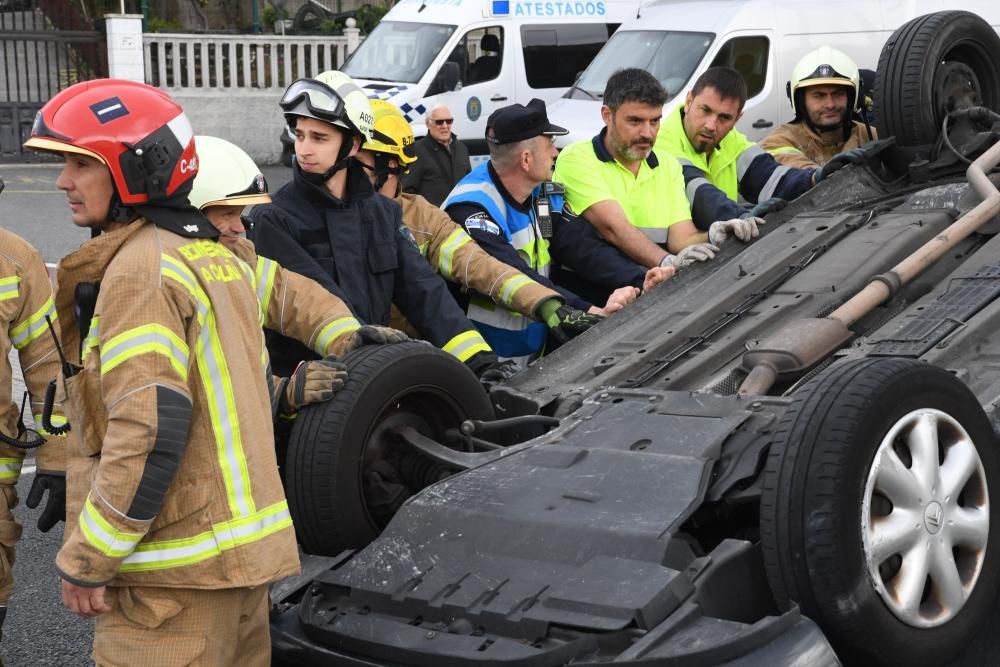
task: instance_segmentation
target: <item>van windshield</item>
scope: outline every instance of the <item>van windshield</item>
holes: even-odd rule
[[[458,26],[392,21],[381,21],[364,40],[343,67],[342,71],[353,78],[417,84]]]
[[[603,94],[607,81],[614,72],[620,69],[633,67],[648,70],[663,84],[671,98],[683,90],[714,39],[714,33],[701,33],[670,31],[618,31],[610,39],[586,69],[578,82],[563,96],[572,99],[600,99]]]

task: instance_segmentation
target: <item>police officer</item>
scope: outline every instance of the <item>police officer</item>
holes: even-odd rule
[[[402,221],[400,205],[376,194],[362,166],[351,158],[364,142],[373,140],[373,115],[367,96],[347,75],[331,70],[311,79],[296,80],[285,92],[279,104],[296,136],[293,181],[273,195],[271,204],[255,206],[249,215],[254,224],[253,237],[258,253],[318,282],[345,301],[362,323],[387,325],[393,303],[423,337],[468,365],[479,375],[497,370],[497,357],[455,302],[443,280],[427,264]],[[276,372],[286,375],[309,351],[291,340],[278,339],[270,345]]]
[[[473,290],[512,311],[547,324],[560,340],[566,340],[588,329],[600,319],[599,315],[588,314],[569,307],[561,308],[566,300],[560,293],[537,282],[520,271],[492,257],[476,244],[463,228],[455,223],[445,212],[420,195],[402,192],[400,177],[418,158],[413,150],[414,140],[412,129],[398,108],[386,101],[373,99],[374,127],[380,137],[363,144],[356,158],[369,174],[376,189],[401,205],[404,223],[414,237],[421,252],[442,277],[467,289]]]
[[[39,253],[23,239],[0,227],[0,375],[0,511],[0,634],[13,584],[13,567],[15,559],[15,546],[21,536],[22,528],[12,513],[18,502],[16,488],[26,451],[25,446],[36,447],[36,469],[27,501],[28,507],[37,507],[45,491],[49,492],[46,508],[38,520],[38,528],[45,533],[65,517],[65,438],[52,436],[41,429],[42,400],[47,386],[58,374],[59,361],[47,321],[56,322],[56,314],[47,270]],[[12,347],[17,350],[20,365],[30,399],[28,407],[34,418],[36,430],[26,430],[21,409],[16,402],[22,397],[12,395],[13,376],[9,356]],[[57,428],[64,427],[66,421],[59,411],[51,417],[51,425]],[[0,193],[5,186],[0,178]]]
[[[861,154],[856,149],[877,138],[875,131],[870,125],[854,120],[854,115],[862,109],[864,97],[860,89],[860,72],[854,61],[844,53],[825,45],[805,55],[793,69],[792,78],[787,84],[786,91],[795,116],[794,120],[776,129],[760,143],[761,148],[771,153],[780,164],[797,168],[816,168],[825,164],[839,153]]]
[[[693,220],[698,228],[708,231],[713,222],[743,217],[762,217],[768,210],[804,193],[834,170],[797,169],[781,165],[773,157],[734,128],[742,113],[747,96],[746,84],[738,71],[728,67],[719,66],[709,68],[698,78],[686,97],[684,105],[678,106],[661,126],[657,144],[680,161]],[[739,195],[755,207],[747,211],[737,203]]]
[[[515,104],[496,110],[487,121],[486,137],[491,158],[475,168],[454,189],[444,203],[445,211],[470,234],[482,248],[499,260],[518,269],[538,282],[559,291],[568,302],[560,308],[571,307],[581,311],[607,315],[634,301],[643,285],[650,287],[673,274],[673,269],[657,269],[647,278],[647,272],[597,236],[590,225],[563,210],[562,189],[550,182],[556,153],[553,137],[568,132],[548,122],[544,101],[533,99],[526,105]],[[527,362],[544,350],[547,328],[475,294],[470,300],[468,314],[500,356]],[[624,286],[613,292],[604,308],[599,308],[549,279],[553,255],[557,261],[587,275],[595,287]]]
[[[60,261],[55,300],[64,352],[74,367],[63,369],[64,405],[75,435],[69,452],[66,539],[56,558],[64,604],[79,616],[96,617],[93,658],[97,664],[270,665],[267,584],[299,572],[297,547],[275,460],[268,391],[261,360],[264,348],[254,274],[217,241],[218,232],[187,200],[198,165],[192,130],[182,109],[167,94],[141,83],[108,79],[77,83],[54,96],[39,112],[25,147],[61,154],[65,162],[56,186],[67,195],[73,223],[102,233]]]

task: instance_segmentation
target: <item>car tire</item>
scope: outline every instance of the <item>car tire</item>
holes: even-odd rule
[[[379,534],[389,517],[377,515],[366,499],[366,484],[370,483],[373,465],[385,476],[385,459],[406,445],[385,444],[392,440],[385,432],[392,424],[411,425],[421,433],[442,443],[446,429],[457,428],[464,419],[490,420],[494,417],[490,401],[473,372],[455,358],[423,342],[365,346],[347,355],[348,380],[330,401],[304,407],[298,414],[291,432],[285,463],[286,493],[300,543],[308,554],[335,555],[344,549],[364,547]],[[406,497],[439,478],[443,470],[428,458],[406,451],[402,464],[416,469],[398,471],[402,481],[395,485]]]
[[[878,64],[875,86],[875,107],[878,111],[877,129],[881,138],[895,136],[899,147],[908,148],[911,158],[920,153],[926,159],[933,144],[938,138],[945,115],[957,105],[982,105],[1000,111],[1000,38],[989,23],[973,13],[962,11],[945,11],[918,17],[904,24],[893,33],[883,47]],[[963,76],[971,72],[974,79]]]
[[[319,33],[322,23],[327,18],[327,14],[322,10],[307,2],[306,4],[299,8],[293,20],[293,32],[296,34],[314,34]]]
[[[803,387],[779,422],[763,475],[760,519],[761,541],[769,583],[780,607],[787,609],[795,602],[818,623],[846,664],[883,665],[940,665],[955,657],[972,641],[990,615],[1000,587],[1000,515],[989,511],[989,480],[1000,480],[1000,453],[988,419],[972,392],[948,371],[915,360],[873,357],[835,365]],[[964,462],[971,472],[966,482],[950,481],[956,462]]]

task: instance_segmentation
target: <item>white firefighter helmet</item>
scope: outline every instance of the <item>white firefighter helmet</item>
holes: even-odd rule
[[[249,155],[239,147],[230,142],[213,136],[196,135],[195,143],[200,162],[200,167],[189,196],[192,205],[199,209],[219,205],[230,205],[241,206],[271,202],[266,182],[260,170]]]
[[[833,85],[844,86],[849,88],[848,111],[853,112],[857,110],[859,98],[860,77],[858,65],[846,54],[829,46],[823,46],[808,53],[796,64],[786,90],[797,119],[803,117],[805,112],[802,96],[805,87],[820,85]]]

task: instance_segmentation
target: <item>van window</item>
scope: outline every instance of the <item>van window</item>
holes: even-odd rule
[[[410,83],[417,83],[435,59],[457,26],[393,21],[380,21],[343,66],[343,72],[356,79]]]
[[[617,28],[619,24],[562,24],[540,25],[535,24],[521,26],[521,37],[527,82],[531,88],[541,89],[546,88],[569,87],[597,54]]]
[[[579,81],[565,96],[572,99],[599,99],[603,94],[608,78],[618,69],[635,67],[649,71],[662,83],[671,97],[682,91],[715,38],[715,34],[673,31],[619,31],[614,33],[589,66]]]
[[[503,47],[504,41],[503,28],[499,26],[472,29],[463,36],[449,56],[448,60],[459,64],[460,79],[464,85],[468,85],[492,80],[497,78],[500,72],[503,59]]]
[[[713,61],[711,66],[727,66],[735,69],[740,72],[746,83],[748,91],[748,98],[752,98],[763,90],[766,79],[766,73],[768,61],[769,41],[767,37],[761,36],[739,37],[730,40],[723,45]]]

